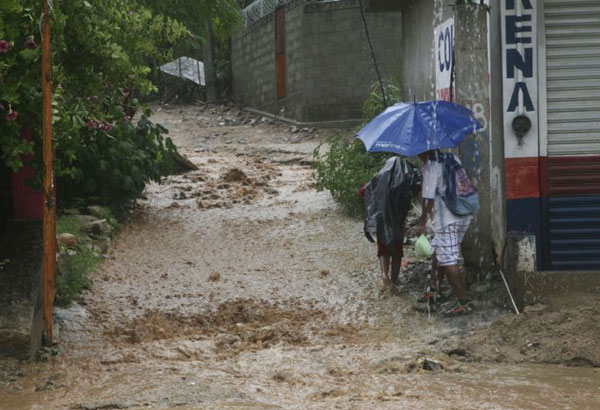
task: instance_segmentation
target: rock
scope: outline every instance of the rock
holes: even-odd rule
[[[425,370],[430,371],[435,371],[440,370],[443,368],[441,364],[437,362],[430,359],[424,358],[421,363],[421,367]]]
[[[212,272],[209,276],[208,281],[211,282],[215,282],[220,280],[220,273],[218,272]]]
[[[523,311],[524,314],[540,313],[545,311],[548,309],[548,305],[540,304],[542,303],[538,303],[536,304],[530,305],[525,307]]]
[[[101,254],[103,253],[101,248],[97,245],[93,244],[86,244],[87,248],[91,250],[93,252],[97,254]]]
[[[292,133],[297,133],[299,131],[298,127],[294,126],[290,127],[289,131]]]
[[[200,169],[188,159],[179,153],[174,151],[173,158],[175,162],[176,174],[184,173],[190,171],[194,171]]]
[[[456,347],[458,348],[454,348],[448,351],[447,354],[451,356],[453,355],[460,356],[464,356],[466,355],[466,351],[464,348]]]
[[[78,220],[81,226],[88,224],[92,222],[95,222],[101,219],[91,215],[75,215],[75,216]]]
[[[266,116],[262,116],[264,117],[261,117],[260,121],[261,123],[265,123],[268,122],[268,118]]]
[[[94,205],[90,205],[92,206],[88,206],[88,213],[93,216],[99,219],[101,219],[105,218],[112,213],[110,211],[108,208],[102,206]]]
[[[89,234],[98,235],[107,235],[112,232],[112,228],[105,219],[96,220],[81,224],[80,230]]]
[[[106,237],[95,241],[95,245],[99,248],[102,254],[104,254],[108,253],[112,246],[112,241],[110,238]]]
[[[290,381],[293,377],[293,373],[289,370],[280,370],[273,374],[272,378],[277,381],[282,382],[286,382]]]
[[[57,237],[58,244],[67,248],[68,249],[76,249],[79,243],[78,239],[75,235],[68,233],[62,233],[64,234],[59,234]]]

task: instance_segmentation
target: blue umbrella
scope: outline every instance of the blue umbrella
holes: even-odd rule
[[[406,156],[413,156],[429,150],[457,147],[462,140],[468,135],[484,129],[475,118],[472,111],[460,105],[444,101],[428,101],[430,102],[398,103],[388,108],[376,117],[357,133],[356,137],[362,141],[369,152],[391,152]]]

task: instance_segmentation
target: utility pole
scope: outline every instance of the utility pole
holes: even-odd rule
[[[49,344],[53,339],[53,305],[56,292],[56,206],[53,170],[52,125],[52,74],[51,51],[50,10],[47,0],[42,0],[42,79],[43,101],[42,107],[43,129],[43,160],[44,164],[43,187],[43,230],[44,250],[43,273],[43,310],[45,322],[45,338]]]
[[[213,103],[217,101],[217,92],[216,75],[214,63],[214,52],[212,22],[207,22],[205,27],[206,35],[204,45],[204,64],[206,88],[206,102]]]

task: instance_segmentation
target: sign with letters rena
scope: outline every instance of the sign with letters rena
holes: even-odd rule
[[[537,9],[536,0],[501,0],[502,8],[503,97],[505,141],[505,154],[506,158],[523,157],[537,157],[539,152],[538,141],[538,90],[537,43]],[[521,138],[517,137],[512,130],[512,120],[518,116],[526,116],[531,122],[531,129]]]
[[[450,18],[436,28],[434,32],[435,46],[435,61],[436,83],[436,95],[438,100],[450,101],[450,94],[452,77],[453,61],[454,35],[454,19]]]

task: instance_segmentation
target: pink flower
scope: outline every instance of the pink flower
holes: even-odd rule
[[[24,43],[24,47],[27,49],[34,50],[37,48],[37,45],[33,36],[28,36]]]
[[[113,125],[109,123],[105,123],[101,128],[103,131],[108,132],[113,129]]]
[[[86,124],[88,128],[88,130],[91,130],[99,127],[99,125],[98,121],[94,120],[88,120]]]
[[[0,53],[5,54],[9,51],[10,47],[8,41],[4,40],[0,40]]]
[[[7,121],[16,121],[18,117],[18,112],[11,109],[5,117]]]
[[[133,15],[133,11],[132,10],[128,10],[127,13],[128,16],[132,16]]]
[[[130,122],[131,121],[131,117],[128,115],[127,115],[123,118],[123,122],[126,123]]]

